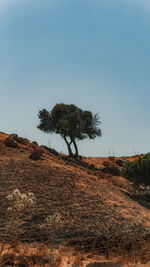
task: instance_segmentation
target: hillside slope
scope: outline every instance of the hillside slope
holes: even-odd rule
[[[22,218],[23,222],[20,227],[21,229],[20,239],[23,241],[33,242],[38,241],[51,241],[53,233],[53,239],[56,243],[65,242],[71,245],[83,245],[88,251],[93,245],[93,249],[98,250],[105,251],[106,246],[113,250],[124,249],[130,250],[131,244],[131,239],[135,244],[139,244],[138,250],[143,249],[143,253],[150,255],[150,210],[132,199],[134,191],[131,184],[127,180],[120,176],[115,176],[105,173],[98,169],[82,163],[87,162],[93,164],[92,159],[83,159],[79,161],[69,159],[61,155],[56,155],[45,149],[44,152],[44,160],[35,161],[29,158],[32,151],[39,146],[28,143],[24,144],[19,143],[17,148],[8,147],[4,143],[9,136],[1,132],[0,137],[0,222],[1,228],[0,237],[3,241],[6,236],[6,225],[8,216],[7,207],[10,205],[6,198],[8,194],[17,188],[22,192],[33,192],[36,197],[36,204],[29,219],[26,219],[29,211],[26,211]],[[57,227],[51,230],[45,227],[45,218],[49,215],[54,215],[57,213],[61,214],[61,222]],[[140,241],[145,241],[145,246]],[[106,157],[102,160],[107,161]]]

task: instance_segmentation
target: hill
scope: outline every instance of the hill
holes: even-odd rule
[[[7,229],[6,227],[9,216],[7,209],[10,206],[7,197],[14,189],[19,189],[21,193],[28,192],[33,192],[36,199],[35,205],[31,213],[28,209],[21,215],[22,221],[16,232],[18,240],[25,243],[41,242],[42,243],[49,243],[56,247],[60,244],[70,247],[75,247],[88,253],[92,250],[92,255],[103,254],[109,257],[109,253],[115,256],[133,256],[140,260],[150,260],[150,206],[148,200],[141,197],[138,197],[131,183],[124,178],[120,176],[119,171],[126,160],[133,160],[137,157],[111,158],[92,158],[72,159],[64,155],[58,154],[54,151],[45,147],[39,147],[36,141],[32,143],[26,139],[20,138],[15,135],[8,135],[0,132],[0,215],[0,221],[1,229],[0,236],[1,242],[8,241]],[[59,213],[60,219],[57,224],[52,223],[50,228],[46,226],[46,220],[47,216],[54,216]],[[33,160],[30,156],[33,151],[40,155],[40,160]]]

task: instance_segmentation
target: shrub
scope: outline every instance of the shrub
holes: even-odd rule
[[[133,162],[128,162],[125,167],[122,171],[122,175],[134,183],[135,187],[137,184],[137,186],[142,184],[145,185],[150,185],[150,153],[146,154],[144,156]]]

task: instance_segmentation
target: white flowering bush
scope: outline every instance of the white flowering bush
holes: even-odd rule
[[[46,216],[45,220],[44,221],[43,227],[47,229],[48,233],[48,243],[50,251],[49,257],[50,261],[50,265],[48,266],[55,266],[55,249],[53,249],[57,247],[56,236],[57,238],[57,232],[59,228],[59,227],[63,226],[64,220],[63,216],[59,213],[58,212],[54,214]]]
[[[57,213],[53,215],[48,215],[45,220],[46,221],[46,225],[49,226],[53,225],[54,224],[58,224],[62,223],[62,215],[59,213]]]
[[[9,212],[15,212],[22,211],[27,208],[33,206],[33,205],[35,202],[35,198],[33,193],[25,193],[21,194],[19,190],[20,189],[15,189],[11,195],[10,193],[7,197],[8,201],[10,201],[10,205],[7,210]]]
[[[138,194],[143,195],[150,195],[150,185],[147,185],[147,186],[143,184],[142,185],[141,184],[137,190],[136,189],[136,194],[137,194],[140,195]]]
[[[35,198],[34,193],[30,192],[26,193],[22,193],[18,190],[20,189],[16,189],[10,194],[8,194],[6,198],[9,203],[9,207],[7,209],[8,216],[7,217],[7,223],[5,227],[6,232],[6,236],[4,241],[1,246],[0,253],[0,265],[1,267],[1,262],[4,249],[5,245],[6,242],[13,243],[17,244],[17,235],[19,231],[19,227],[21,224],[22,216],[20,220],[20,215],[27,209],[31,208],[34,204],[36,199]]]
[[[0,253],[0,267],[3,263],[3,261],[5,254],[5,244],[10,245],[10,248],[13,248],[14,253],[18,254],[19,252],[20,244],[19,240],[23,232],[24,235],[24,227],[22,227],[22,225],[26,220],[28,218],[32,219],[32,211],[36,203],[36,199],[34,193],[30,192],[22,192],[18,189],[16,189],[12,191],[14,192],[9,193],[6,197],[7,205],[6,211],[7,217],[7,222],[5,226],[5,239],[3,243],[1,244]],[[63,226],[64,220],[63,216],[58,212],[51,214],[45,217],[42,225],[40,225],[43,229],[43,230],[47,229],[48,233],[49,248],[51,249],[51,254],[50,252],[49,258],[51,265],[49,266],[54,266],[55,257],[53,248],[55,247],[56,243],[56,234],[60,226]]]

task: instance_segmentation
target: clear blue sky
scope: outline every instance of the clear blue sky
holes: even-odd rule
[[[45,134],[36,128],[39,122],[37,115],[39,110],[43,108],[51,110],[54,105],[61,102],[77,105],[83,109],[90,110],[94,113],[100,113],[103,136],[92,141],[86,140],[79,143],[79,154],[90,156],[116,155],[129,155],[137,153],[150,152],[150,28],[150,0],[144,0],[16,0],[0,0],[0,126],[0,130],[9,133],[17,133],[22,136],[57,149],[58,151],[67,152],[64,142],[59,136]]]

